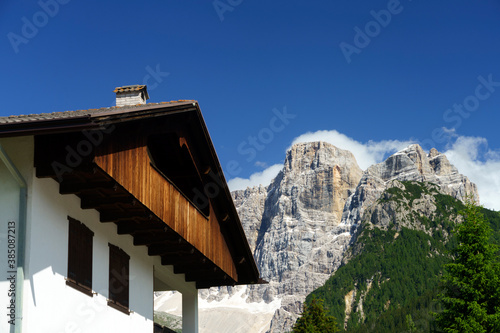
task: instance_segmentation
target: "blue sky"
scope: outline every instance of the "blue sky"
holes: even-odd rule
[[[113,88],[123,85],[147,83],[152,102],[186,99],[198,99],[222,165],[232,188],[268,182],[283,161],[286,150],[297,138],[324,139],[345,149],[364,147],[365,155],[359,153],[356,157],[363,168],[411,142],[421,143],[426,151],[432,146],[448,154],[458,169],[478,184],[482,201],[487,207],[500,209],[500,121],[500,0],[470,1],[341,1],[155,0],[151,1],[3,0],[0,4],[0,54],[2,58],[0,82],[1,116],[114,106]]]

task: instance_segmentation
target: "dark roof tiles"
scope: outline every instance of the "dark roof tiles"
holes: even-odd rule
[[[128,106],[116,107],[116,106],[104,108],[81,110],[58,112],[23,115],[15,115],[4,117],[0,117],[0,124],[8,124],[40,121],[61,119],[80,118],[104,115],[107,113],[115,111],[124,111],[124,112],[144,109],[145,107],[152,106],[187,102],[198,103],[194,100],[179,100],[175,101],[156,103],[150,103],[143,105]]]

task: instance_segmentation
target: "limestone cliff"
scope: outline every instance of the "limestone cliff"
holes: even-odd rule
[[[200,292],[200,297],[210,311],[210,319],[220,327],[224,327],[223,322],[233,320],[230,314],[232,305],[236,313],[245,307],[267,309],[261,313],[253,313],[262,323],[258,332],[285,332],[291,329],[302,309],[302,305],[306,295],[324,283],[341,264],[347,249],[355,244],[357,231],[366,212],[370,217],[375,216],[383,225],[385,216],[393,208],[391,204],[375,205],[384,191],[405,181],[431,182],[436,190],[462,200],[467,195],[478,197],[476,186],[451,165],[445,156],[434,149],[427,155],[419,145],[413,145],[392,155],[383,162],[372,166],[363,172],[359,167],[352,153],[323,142],[297,143],[287,152],[282,171],[267,187],[261,186],[231,193],[262,277],[270,283],[266,285],[231,288],[212,289]],[[434,205],[423,198],[416,206],[424,210],[431,210]],[[205,328],[200,327],[200,332],[211,332],[209,322]],[[242,327],[238,332],[257,333],[248,331]],[[218,315],[215,309],[221,309]],[[205,316],[201,310],[200,317]]]
[[[300,313],[305,296],[324,282],[338,267],[351,238],[351,226],[341,224],[342,213],[347,199],[352,195],[362,176],[362,171],[351,153],[324,142],[296,144],[287,152],[282,170],[268,187],[261,186],[233,192],[233,198],[262,277],[270,283],[265,285],[234,288],[211,289],[200,293],[202,299],[220,304],[233,295],[241,295],[248,304],[263,301],[276,306],[271,314],[271,318],[263,332],[284,332],[292,326]]]
[[[252,252],[254,252],[260,227],[261,226],[264,209],[265,200],[267,196],[267,187],[261,185],[251,188],[247,188],[246,190],[234,191],[231,194],[247,238]]]
[[[343,253],[346,249],[351,237],[350,226],[341,224],[342,211],[347,199],[353,192],[361,177],[362,173],[352,153],[322,142],[296,144],[287,153],[282,171],[269,186],[261,226],[254,256],[263,278],[271,281],[269,285],[254,289],[253,298],[257,298],[263,289],[268,293],[281,298],[282,302],[271,323],[270,332],[283,332],[293,324],[301,310],[301,305],[306,295],[323,283],[340,265]]]
[[[382,192],[390,186],[393,180],[404,181],[415,181],[432,183],[438,185],[441,193],[448,194],[462,201],[468,195],[473,196],[479,202],[479,197],[476,185],[471,182],[467,177],[459,173],[457,169],[449,162],[445,155],[441,154],[435,148],[431,149],[430,153],[426,154],[419,145],[414,144],[394,154],[381,163],[371,166],[365,171],[353,196],[349,199],[344,211],[342,219],[344,223],[355,224],[359,222],[363,215],[364,210],[374,204]]]

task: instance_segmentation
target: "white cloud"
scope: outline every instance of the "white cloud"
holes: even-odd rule
[[[409,141],[388,140],[378,141],[379,142],[370,140],[366,143],[362,143],[334,130],[321,130],[323,131],[309,132],[301,135],[292,141],[292,145],[297,143],[317,141],[322,141],[327,142],[339,148],[350,151],[353,153],[359,166],[363,169],[367,169],[371,165],[382,162],[389,154],[394,153],[405,148],[413,142]]]
[[[455,128],[451,128],[443,127],[441,128],[443,132],[443,133],[449,137],[458,137],[458,135]]]
[[[257,186],[261,184],[265,186],[269,185],[283,167],[283,164],[275,164],[260,172],[255,173],[250,176],[249,179],[246,179],[238,177],[232,179],[228,181],[228,186],[231,191],[238,190],[243,190],[248,187],[252,187]]]
[[[490,209],[500,210],[500,153],[489,149],[487,139],[479,137],[469,137],[459,136],[444,154],[446,155],[452,164],[456,166],[460,173],[464,174],[473,182],[477,185],[481,204]]]
[[[500,210],[500,151],[490,150],[486,139],[479,137],[467,137],[452,134],[454,141],[444,153],[455,167],[477,185],[481,202],[486,208]],[[415,142],[392,140],[374,141],[370,140],[366,143],[362,143],[334,130],[328,131],[309,132],[299,136],[292,141],[292,145],[303,142],[322,141],[330,143],[339,148],[351,151],[354,155],[360,167],[365,169],[374,164],[382,162],[389,155],[402,149]],[[259,172],[252,174],[248,179],[238,178],[231,179],[228,183],[230,190],[241,190],[261,184],[267,186],[283,167],[280,163]]]
[[[254,163],[255,166],[263,168],[267,168],[268,166],[268,164],[266,162],[258,161]]]

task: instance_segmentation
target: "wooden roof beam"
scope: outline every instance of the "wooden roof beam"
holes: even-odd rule
[[[174,241],[179,238],[171,229],[166,228],[161,232],[139,232],[134,235],[134,245],[138,246],[158,244],[169,243],[175,242]]]
[[[124,211],[118,211],[112,210],[108,211],[104,210],[100,210],[100,222],[104,223],[109,222],[116,222],[122,220],[128,220],[136,218],[139,219],[146,219],[148,215],[143,211],[139,213],[138,212]]]
[[[60,194],[78,194],[84,191],[102,189],[117,189],[117,184],[113,181],[89,182],[82,181],[76,182],[63,181],[60,184],[59,190]]]
[[[166,254],[168,255],[161,255],[161,264],[165,266],[172,265],[184,265],[189,264],[196,265],[204,258],[200,258],[200,257],[195,255],[186,257],[186,256],[175,255],[171,254]]]
[[[197,272],[189,272],[185,273],[185,278],[186,282],[198,282],[214,280],[217,281],[226,281],[229,283],[226,285],[234,285],[235,281],[232,279],[225,273],[219,270],[220,271],[214,272],[199,271]],[[227,284],[222,284],[225,285]]]
[[[39,178],[53,178],[57,180],[62,177],[62,179],[75,174],[80,173],[95,174],[97,171],[94,164],[85,162],[80,165],[75,169],[67,167],[72,171],[70,172],[65,169],[59,171],[58,165],[53,163],[56,161],[36,161],[36,170],[36,176]],[[63,168],[65,165],[61,164],[59,168]]]
[[[195,248],[186,242],[180,242],[176,241],[174,242],[164,243],[160,244],[150,245],[148,248],[148,255],[152,256],[159,255],[173,255],[177,254],[182,256],[187,255],[191,255],[195,254]]]
[[[149,221],[139,222],[135,220],[131,219],[127,220],[121,221],[117,223],[117,233],[120,235],[129,234],[133,235],[139,232],[162,232],[166,226],[164,223],[156,221]]]
[[[212,274],[217,273],[217,271],[221,272],[221,271],[216,265],[212,263],[208,264],[202,264],[201,261],[197,263],[186,264],[182,264],[174,265],[174,273],[177,274],[185,274],[190,272],[197,273],[205,273],[208,275]]]
[[[134,206],[138,204],[137,200],[129,195],[128,196],[106,197],[99,197],[95,196],[83,197],[81,199],[81,209],[97,209],[105,205],[118,205],[116,204],[129,205]]]

